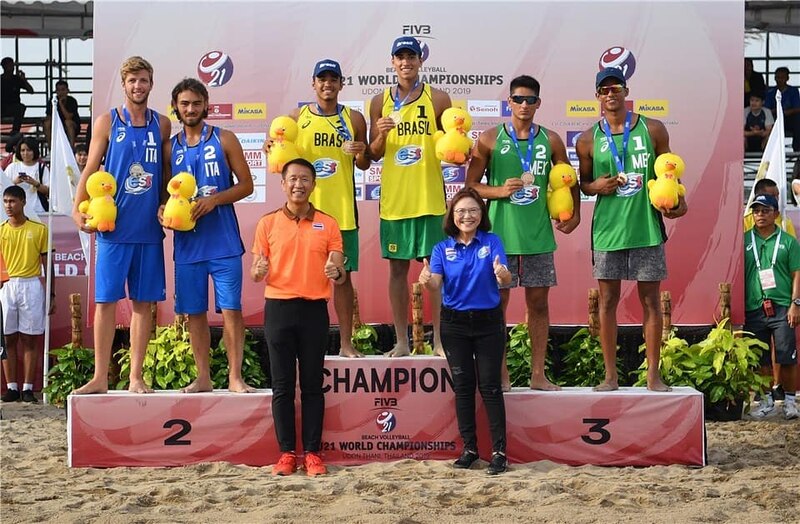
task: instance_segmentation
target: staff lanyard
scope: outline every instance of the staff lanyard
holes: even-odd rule
[[[759,254],[756,245],[755,234],[751,228],[751,243],[755,261],[758,272],[761,270],[761,266]],[[779,249],[781,237],[782,233],[780,228],[777,228],[778,232],[772,257],[770,268],[774,267],[777,257]]]

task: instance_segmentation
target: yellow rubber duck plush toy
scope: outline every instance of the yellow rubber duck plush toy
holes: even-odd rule
[[[667,210],[675,208],[678,204],[679,196],[685,196],[685,188],[679,181],[683,173],[685,166],[684,162],[681,157],[673,153],[665,153],[658,156],[655,162],[654,167],[656,175],[656,180],[650,180],[647,185],[651,204],[657,208]]]
[[[274,141],[268,155],[268,171],[274,173],[280,173],[286,163],[297,158],[301,157],[301,149],[293,142],[297,139],[298,131],[298,127],[296,122],[291,118],[287,116],[279,116],[272,120],[269,131],[269,137]]]
[[[438,130],[434,135],[436,156],[439,160],[455,164],[465,164],[472,146],[472,140],[466,135],[471,128],[472,124],[470,115],[463,109],[451,107],[445,110],[442,115],[441,121],[444,132]]]
[[[574,168],[569,164],[557,164],[550,169],[549,182],[550,189],[547,194],[547,206],[551,218],[556,219],[562,222],[572,218],[574,210],[574,204],[572,196],[571,188],[575,186],[577,182],[577,177]]]
[[[189,200],[196,194],[196,180],[192,175],[186,172],[182,172],[172,178],[169,182],[167,187],[170,197],[164,209],[162,222],[165,227],[180,231],[189,231],[194,229],[196,223],[191,217],[191,211],[195,204]]]
[[[87,177],[86,188],[90,198],[81,202],[79,206],[80,212],[90,216],[84,224],[100,232],[109,232],[114,231],[117,214],[117,209],[114,198],[116,191],[116,181],[110,173],[103,171],[98,171]]]

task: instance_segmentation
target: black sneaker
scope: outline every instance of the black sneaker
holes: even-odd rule
[[[31,390],[23,390],[22,394],[21,399],[23,402],[32,403],[38,403],[38,401],[34,394],[35,393]]]
[[[476,452],[469,450],[464,450],[460,457],[454,462],[453,467],[460,469],[468,469],[478,460],[479,456]]]
[[[14,390],[8,389],[5,394],[4,393],[0,399],[3,402],[17,402],[20,398],[20,393],[18,390]]]
[[[508,462],[507,457],[503,454],[499,452],[495,452],[492,456],[491,460],[488,467],[486,471],[488,475],[494,475],[502,473],[506,471],[508,467]]]
[[[772,388],[772,392],[773,400],[777,401],[781,401],[785,400],[785,391],[781,384],[779,384]]]

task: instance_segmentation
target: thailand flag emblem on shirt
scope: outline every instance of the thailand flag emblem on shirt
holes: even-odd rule
[[[320,222],[315,222],[313,223],[312,224],[312,228],[316,230],[324,230],[324,224]]]

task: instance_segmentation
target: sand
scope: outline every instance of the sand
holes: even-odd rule
[[[396,523],[561,522],[568,523],[613,522],[722,522],[777,523],[800,522],[800,421],[769,420],[707,424],[710,465],[702,469],[679,466],[639,468],[571,467],[548,462],[513,466],[507,474],[489,478],[483,470],[455,471],[448,462],[411,460],[354,467],[332,467],[328,477],[310,478],[301,473],[274,479],[267,469],[217,463],[174,468],[69,469],[66,465],[65,411],[47,405],[2,404],[0,472],[0,519],[5,524],[26,522],[124,523],[211,522]]]

